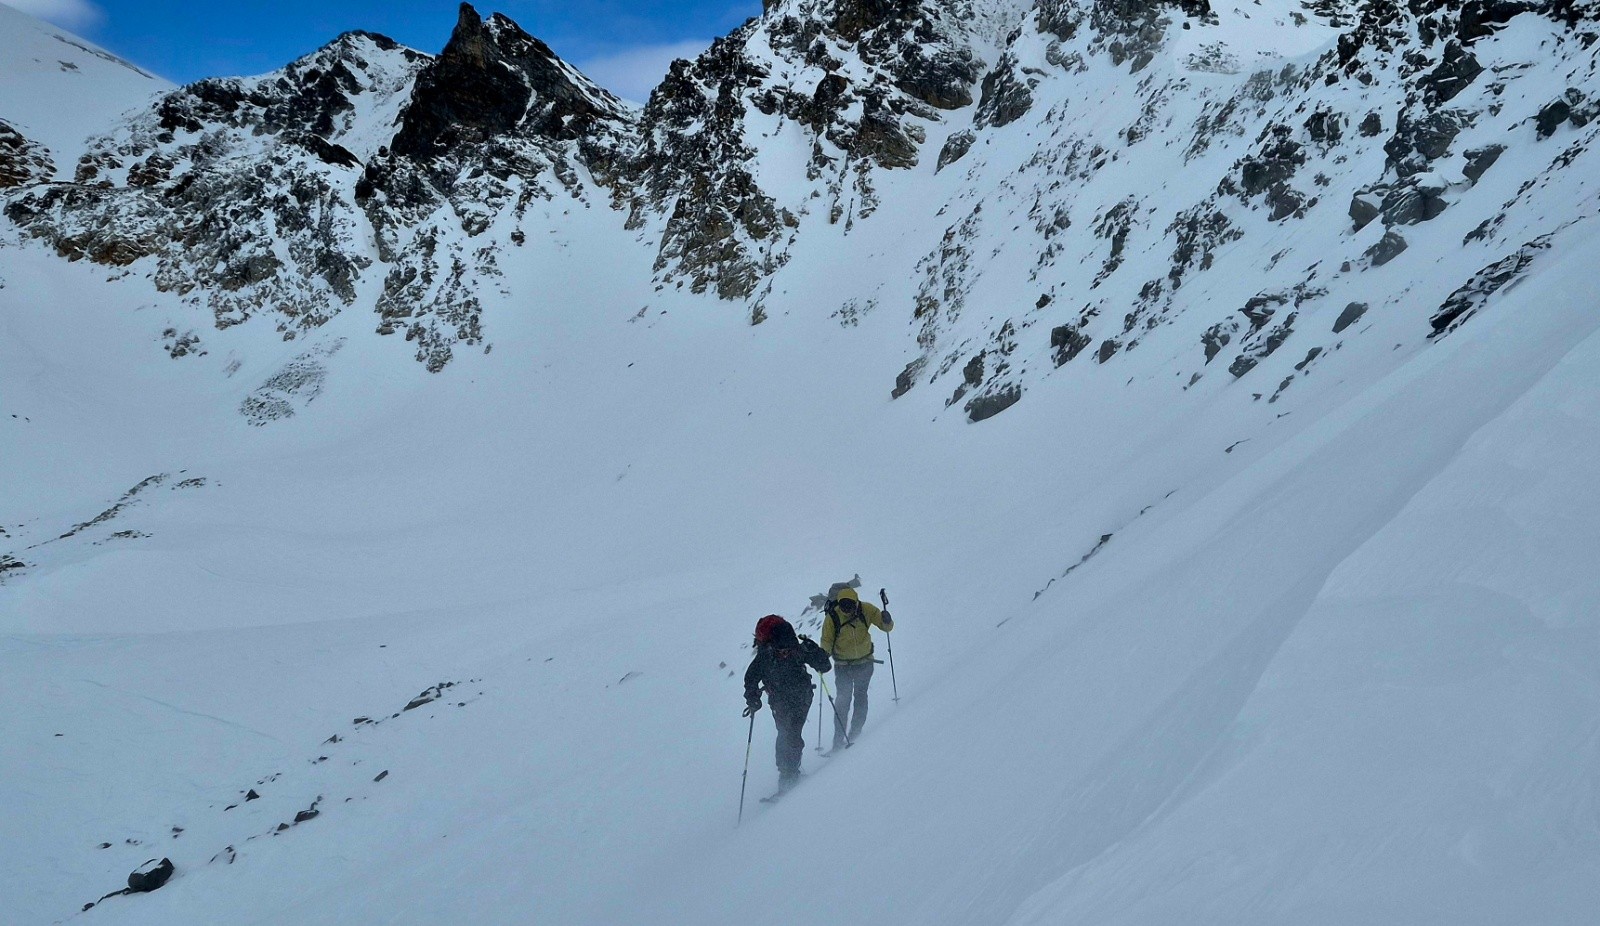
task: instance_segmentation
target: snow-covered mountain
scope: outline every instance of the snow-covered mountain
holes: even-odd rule
[[[78,37],[0,3],[0,46],[6,55],[0,66],[0,99],[5,101],[0,116],[0,190],[69,175],[90,136],[104,131],[119,114],[143,104],[156,93],[170,88],[170,84]]]
[[[466,8],[437,57],[354,32],[272,74],[168,88],[101,56],[38,73],[40,42],[89,47],[0,7],[0,426],[0,721],[0,780],[23,783],[1,808],[19,828],[0,861],[23,887],[22,922],[62,922],[153,855],[178,863],[171,886],[82,913],[109,922],[983,923],[1587,923],[1600,897],[1600,794],[1595,557],[1595,251],[1598,5],[1586,0],[768,0],[761,15],[672,70],[641,111],[616,100],[507,18]],[[809,596],[855,573],[894,596],[897,677],[879,673],[868,736],[786,800],[731,829],[744,751],[738,680],[753,619],[775,610],[815,629]],[[752,791],[771,787],[770,722],[758,715]],[[96,100],[50,119],[43,92]]]

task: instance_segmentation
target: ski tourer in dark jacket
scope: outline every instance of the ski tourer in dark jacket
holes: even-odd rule
[[[811,639],[797,636],[793,626],[780,616],[768,615],[757,622],[755,634],[755,654],[745,674],[746,716],[762,708],[761,693],[765,690],[777,729],[776,761],[779,772],[780,792],[790,789],[798,781],[804,746],[802,731],[813,699],[814,689],[808,669],[823,673],[831,670],[831,663],[826,653]]]

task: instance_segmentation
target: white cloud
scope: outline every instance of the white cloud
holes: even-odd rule
[[[694,58],[711,45],[711,39],[683,41],[660,45],[642,46],[584,61],[577,66],[594,81],[626,100],[643,104],[648,98],[649,94],[663,79],[672,61],[679,58]]]
[[[77,30],[95,26],[105,20],[104,11],[88,0],[4,0],[5,4],[22,12],[64,28]]]

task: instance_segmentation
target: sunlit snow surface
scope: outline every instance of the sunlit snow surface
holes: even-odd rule
[[[109,130],[115,117],[173,86],[79,37],[42,22],[0,3],[0,117],[26,136],[49,147],[61,178],[68,179],[90,136]]]
[[[161,334],[188,310],[141,278],[59,258],[0,227],[0,552],[28,565],[0,573],[0,858],[8,923],[495,924],[1230,924],[1586,924],[1600,907],[1600,529],[1600,320],[1592,300],[1593,230],[1575,223],[1527,277],[1450,337],[1429,344],[1426,318],[1446,293],[1495,254],[1462,251],[1461,236],[1517,192],[1521,169],[1559,148],[1515,150],[1397,263],[1350,277],[1302,323],[1324,337],[1347,300],[1375,304],[1330,360],[1271,405],[1264,397],[1304,351],[1288,349],[1243,380],[1214,367],[1186,390],[1206,319],[1183,315],[1104,367],[1085,356],[1041,379],[1012,410],[974,426],[946,409],[947,379],[889,402],[888,388],[906,360],[914,261],[974,201],[990,202],[976,253],[992,254],[958,338],[1039,295],[1006,229],[1032,190],[993,179],[1026,162],[1046,130],[1019,122],[937,178],[930,162],[883,183],[880,239],[811,227],[756,328],[726,305],[649,287],[651,254],[608,210],[550,207],[490,306],[494,348],[430,375],[356,310],[291,343],[265,325],[206,332],[208,353],[169,360]],[[824,760],[807,725],[806,782],[776,807],[754,802],[776,785],[769,714],[757,714],[744,826],[734,829],[746,732],[740,682],[754,619],[777,610],[816,632],[808,597],[853,574],[891,593],[900,702],[882,665],[861,744]],[[1184,296],[1229,303],[1297,278],[1310,259],[1269,269],[1274,251],[1339,254],[1350,234],[1336,221],[1278,228],[1240,208],[1252,233]],[[315,388],[288,420],[252,428],[239,405],[288,362],[321,350]],[[1086,217],[1140,171],[1180,190],[1179,151],[1138,153],[1080,195]],[[1331,33],[1265,31],[1225,14],[1218,35],[1286,57],[1315,54]],[[1138,112],[1133,97],[1049,84],[1036,107],[1096,108],[1112,135]],[[1588,219],[1594,196],[1582,161],[1538,194],[1538,208]],[[179,866],[169,887],[76,912],[161,855]],[[1536,54],[1544,26],[1509,29],[1491,49],[1512,64]],[[1161,275],[1166,253],[1134,236],[1131,281]],[[864,290],[883,305],[846,328],[829,311]],[[763,164],[781,178],[805,155],[776,149]],[[1182,68],[1182,36],[1155,68]],[[775,148],[801,141],[774,124]]]

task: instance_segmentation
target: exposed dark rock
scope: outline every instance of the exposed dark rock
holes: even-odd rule
[[[1461,42],[1470,43],[1489,35],[1521,13],[1538,11],[1547,6],[1549,0],[1463,0],[1457,26],[1457,35]]]
[[[163,858],[158,861],[153,859],[146,862],[128,876],[128,893],[139,893],[152,892],[165,885],[174,872],[175,867],[169,858]]]
[[[1210,19],[1213,15],[1208,0],[1099,0],[1090,7],[1089,20],[1094,46],[1109,55],[1114,65],[1129,64],[1131,72],[1138,73],[1150,64],[1160,49],[1173,13],[1197,19]],[[1065,40],[1075,35],[1082,22],[1081,14],[1070,0],[1043,0],[1039,3],[1041,27]]]
[[[895,386],[890,396],[896,399],[909,392],[916,382],[926,364],[926,358],[919,358],[909,363],[897,377]]]
[[[1382,214],[1382,200],[1373,198],[1383,190],[1363,190],[1353,195],[1349,209],[1349,215],[1353,223],[1354,230],[1359,231],[1376,219]]]
[[[247,802],[260,799],[260,795],[253,789],[250,789],[247,793],[244,799]]]
[[[910,168],[918,164],[918,144],[898,121],[881,112],[873,112],[864,116],[859,124],[851,150],[855,155],[873,160],[885,168]]]
[[[1237,322],[1221,322],[1208,329],[1202,337],[1202,343],[1205,355],[1205,360],[1208,364],[1231,342],[1233,334],[1237,328]]]
[[[1408,247],[1408,242],[1398,232],[1391,230],[1386,232],[1382,239],[1364,252],[1364,257],[1375,267],[1382,266],[1394,259]]]
[[[1166,230],[1175,241],[1168,277],[1174,290],[1181,286],[1186,271],[1192,268],[1205,271],[1212,267],[1216,250],[1228,243],[1239,240],[1244,234],[1227,216],[1212,204],[1202,203],[1180,214]]]
[[[1252,332],[1261,329],[1275,316],[1277,308],[1289,303],[1291,297],[1282,293],[1264,293],[1251,298],[1240,311],[1248,320]]]
[[[975,387],[981,384],[985,376],[985,364],[986,352],[980,352],[969,360],[963,369],[963,376],[965,383],[969,386]]]
[[[1097,362],[1103,364],[1113,357],[1122,346],[1119,341],[1112,339],[1108,339],[1103,341],[1096,355]]]
[[[1495,295],[1515,285],[1520,281],[1539,254],[1551,247],[1551,235],[1545,235],[1528,242],[1512,254],[1483,268],[1448,297],[1429,322],[1433,330],[1429,337],[1436,338],[1456,329],[1480,310]]]
[[[1493,144],[1480,148],[1472,149],[1465,152],[1466,163],[1463,169],[1463,173],[1470,182],[1477,183],[1486,172],[1495,164],[1506,149],[1505,145]]]
[[[1085,334],[1076,326],[1068,324],[1055,327],[1051,332],[1052,357],[1056,366],[1061,366],[1073,359],[1092,342],[1092,338]]]
[[[909,17],[918,5],[917,0],[837,0],[832,25],[839,36],[849,42],[858,42],[864,33],[896,20],[903,20]]]
[[[1537,138],[1542,140],[1553,135],[1560,126],[1568,121],[1572,114],[1572,106],[1565,98],[1559,98],[1542,107],[1536,117]]]
[[[1242,159],[1239,166],[1241,185],[1246,197],[1254,196],[1291,178],[1299,168],[1308,161],[1303,146],[1291,138],[1292,130],[1287,126],[1278,125],[1271,128],[1270,139],[1261,149],[1258,154]]]
[[[936,172],[940,171],[964,157],[970,150],[976,140],[976,134],[970,131],[963,131],[951,135],[942,148],[937,161]]]
[[[1358,129],[1360,135],[1364,137],[1374,137],[1381,134],[1383,130],[1383,119],[1377,112],[1371,112],[1365,116]]]
[[[360,161],[358,157],[343,146],[329,142],[318,135],[298,136],[297,141],[326,163],[336,166],[347,167],[360,167]]]
[[[1033,83],[1022,73],[1022,69],[1015,56],[1008,52],[1002,58],[997,67],[984,77],[982,84],[982,97],[975,118],[975,123],[979,128],[1000,127],[1015,121],[1028,113],[1033,104],[1032,89]]]
[[[1115,204],[1095,221],[1095,236],[1110,241],[1110,251],[1102,268],[1097,274],[1093,285],[1097,287],[1112,274],[1120,268],[1124,261],[1127,241],[1139,212],[1139,202],[1130,196]]]
[[[1412,178],[1405,183],[1386,191],[1382,205],[1382,214],[1386,226],[1396,226],[1413,225],[1432,220],[1442,214],[1449,206],[1442,196],[1443,186],[1419,184]]]
[[[1229,372],[1236,378],[1242,377],[1252,370],[1264,359],[1277,351],[1290,338],[1298,313],[1290,313],[1285,320],[1270,330],[1262,333],[1258,338],[1252,338],[1251,343],[1246,345],[1246,350],[1229,367]]]
[[[1451,42],[1447,46],[1440,63],[1431,73],[1418,81],[1418,87],[1422,90],[1429,105],[1438,106],[1454,98],[1475,80],[1485,70],[1474,56],[1457,42]]]
[[[55,166],[47,148],[28,139],[8,123],[0,119],[0,190],[43,182],[51,178],[55,172]]]
[[[1339,144],[1342,139],[1346,122],[1343,115],[1332,110],[1319,107],[1304,123],[1308,136],[1326,151]]]
[[[508,135],[529,133],[552,139],[575,141],[586,136],[598,122],[621,120],[620,103],[594,84],[578,84],[574,75],[544,43],[531,36],[506,17],[496,14],[485,22],[471,5],[463,3],[451,39],[437,59],[419,74],[413,95],[390,147],[393,154],[425,164],[446,153]]]
[[[1402,112],[1394,134],[1383,148],[1389,157],[1389,167],[1398,176],[1403,178],[1425,170],[1431,162],[1445,156],[1457,135],[1471,123],[1468,115],[1446,110],[1417,117]]]
[[[1304,195],[1286,184],[1277,184],[1268,190],[1264,200],[1269,209],[1269,221],[1277,222],[1292,216],[1304,217],[1304,209],[1308,207],[1308,203]]]
[[[1332,329],[1334,333],[1340,333],[1347,329],[1361,319],[1369,309],[1369,304],[1360,302],[1351,302],[1340,314]]]
[[[410,701],[402,710],[409,711],[439,699],[445,691],[455,686],[456,682],[442,682],[436,685],[426,689]]]
[[[1021,399],[1022,391],[1019,386],[1011,384],[975,398],[968,402],[965,409],[969,421],[975,423],[991,418],[1015,404]]]

